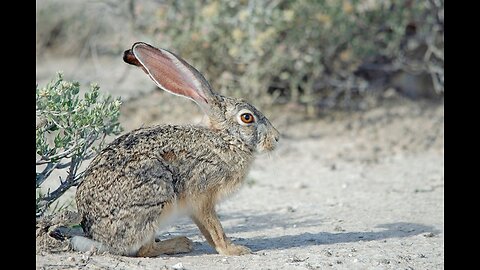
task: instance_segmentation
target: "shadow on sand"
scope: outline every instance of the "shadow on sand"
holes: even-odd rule
[[[404,222],[399,222],[395,223],[391,223],[378,225],[376,228],[383,228],[384,230],[373,232],[343,232],[333,233],[329,232],[309,233],[304,233],[293,235],[287,235],[271,237],[258,237],[246,239],[243,239],[239,242],[248,246],[254,251],[266,250],[285,249],[315,245],[325,245],[339,243],[344,243],[364,241],[371,241],[395,238],[404,238],[422,234],[433,235],[440,233],[440,231],[431,226],[420,224]]]
[[[268,229],[281,227],[290,228],[295,224],[296,230],[304,228],[307,232],[296,234],[288,234],[280,236],[269,236],[265,234],[261,236],[250,238],[233,238],[234,243],[248,246],[252,251],[285,249],[317,245],[326,245],[338,243],[345,243],[365,241],[371,241],[395,238],[404,238],[424,234],[430,236],[438,235],[441,231],[432,226],[422,224],[405,222],[400,222],[381,224],[376,226],[370,231],[359,231],[325,232],[311,233],[313,227],[318,228],[319,224],[323,223],[322,219],[317,216],[305,216],[301,217],[301,222],[296,218],[286,218],[285,215],[276,213],[263,214],[243,213],[230,213],[221,216],[222,223],[225,221],[224,227],[227,235],[243,232],[254,231],[260,232]],[[201,234],[194,224],[184,224],[178,233],[188,237]],[[204,240],[203,244],[197,242],[197,249],[210,253],[209,251],[215,253]],[[229,226],[228,223],[237,220],[236,226]]]

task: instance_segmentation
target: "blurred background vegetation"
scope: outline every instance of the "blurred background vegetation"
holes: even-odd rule
[[[315,1],[299,0],[238,0],[209,0],[205,1],[181,0],[159,0],[155,1],[135,0],[118,1],[112,0],[81,1],[41,0],[37,2],[36,33],[37,67],[49,59],[67,57],[83,60],[110,57],[121,60],[122,53],[137,41],[144,41],[158,47],[167,48],[183,57],[204,74],[216,90],[226,95],[243,97],[257,104],[299,104],[308,115],[315,115],[320,111],[331,109],[361,110],[374,106],[387,96],[401,95],[414,99],[444,100],[444,2],[437,0],[420,1],[406,0],[320,0]],[[44,76],[51,79],[53,73]]]

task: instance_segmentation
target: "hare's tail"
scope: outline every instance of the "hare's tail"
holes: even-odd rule
[[[107,251],[106,247],[101,243],[83,236],[75,236],[70,239],[71,248],[72,247],[75,251],[86,252],[94,250],[101,253]]]

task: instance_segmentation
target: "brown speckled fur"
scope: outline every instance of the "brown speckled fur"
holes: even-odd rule
[[[156,256],[166,253],[171,254],[191,251],[191,242],[185,237],[176,238],[160,242],[155,242],[155,233],[165,225],[168,219],[176,213],[187,214],[195,222],[207,240],[219,253],[227,255],[239,255],[249,253],[249,248],[232,244],[225,235],[215,210],[215,204],[239,188],[243,182],[253,160],[255,151],[270,151],[274,149],[279,136],[278,132],[262,114],[251,105],[242,100],[224,97],[213,92],[206,81],[201,81],[203,91],[207,93],[207,105],[203,104],[203,108],[210,119],[210,127],[163,125],[137,129],[121,136],[108,145],[91,163],[85,173],[84,179],[77,189],[76,198],[78,208],[86,236],[99,243],[110,253],[133,256]],[[256,122],[249,125],[239,125],[238,120],[238,113],[243,110],[247,110],[255,116]],[[194,72],[194,79],[205,79],[189,65],[190,72]],[[140,46],[150,46],[141,42]],[[188,64],[180,59],[184,66]]]

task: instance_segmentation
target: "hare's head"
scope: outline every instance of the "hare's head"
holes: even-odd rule
[[[148,44],[141,42],[137,42],[132,47],[132,49],[125,51],[123,58],[125,62],[142,68],[159,87],[165,91],[191,99],[199,105],[209,118],[212,129],[228,133],[234,136],[240,140],[250,148],[259,152],[270,151],[274,149],[279,138],[279,133],[262,113],[253,106],[244,100],[223,96],[214,92],[205,78],[194,68],[184,60],[168,50],[156,48]]]

